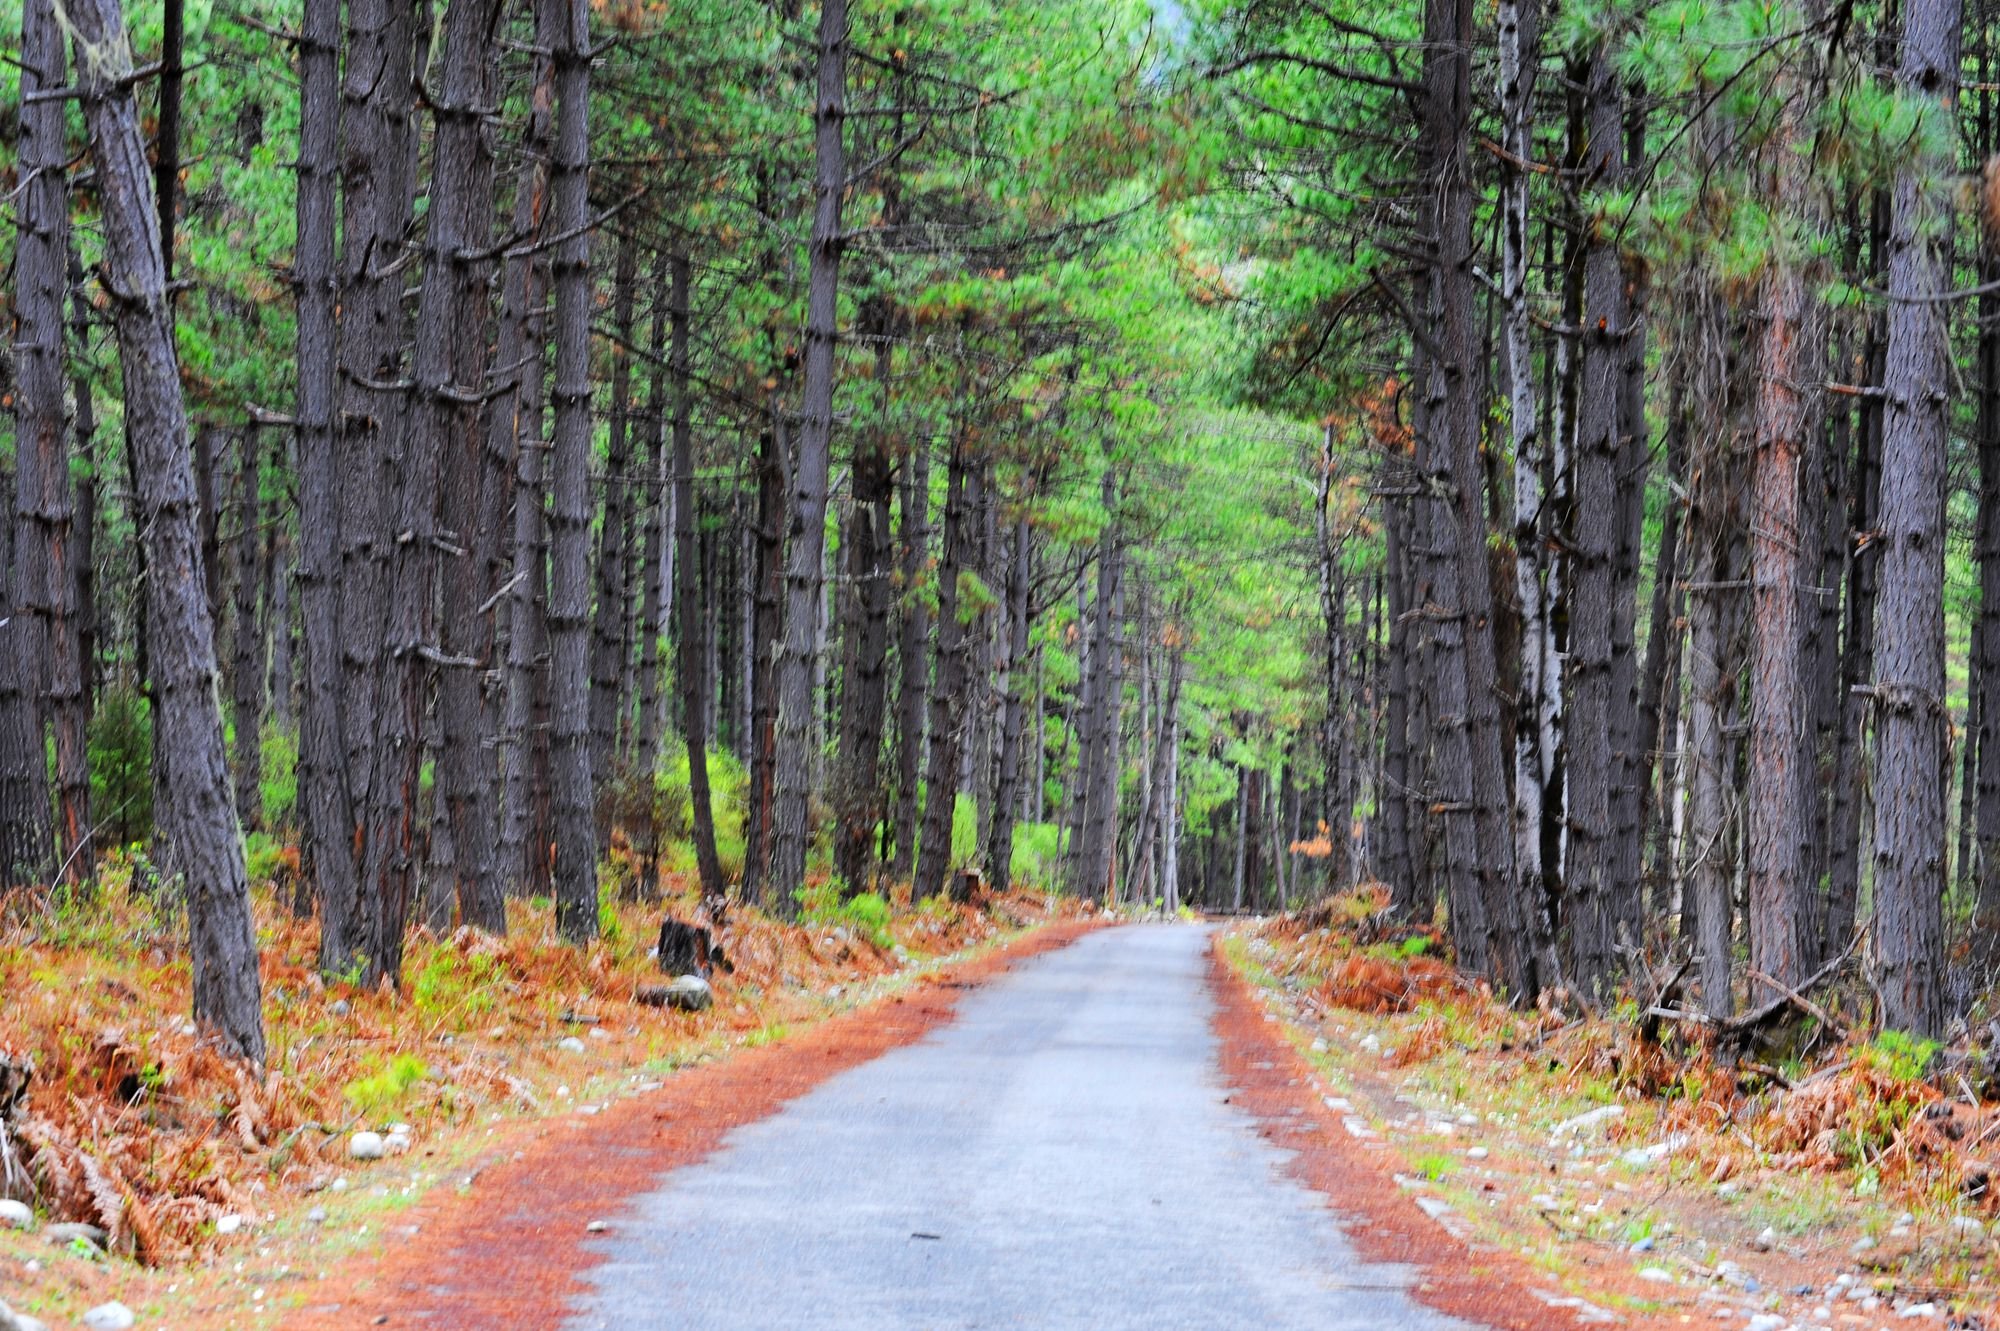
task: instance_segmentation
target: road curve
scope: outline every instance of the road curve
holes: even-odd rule
[[[922,1040],[834,1078],[769,1118],[736,1130],[708,1160],[666,1175],[592,1242],[598,1256],[569,1331],[627,1328],[834,1329],[1085,1328],[1313,1328],[1317,1331],[1458,1331],[1471,1325],[1424,1308],[1408,1294],[1409,1271],[1360,1261],[1319,1197],[1283,1174],[1285,1154],[1264,1141],[1218,1080],[1206,967],[1209,930],[1181,924],[1106,929],[1018,968],[962,1001],[957,1019]]]

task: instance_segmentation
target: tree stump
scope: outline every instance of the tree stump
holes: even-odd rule
[[[957,904],[983,905],[988,898],[988,888],[978,872],[972,869],[965,869],[952,879],[947,893],[950,900]]]
[[[709,977],[715,964],[721,960],[720,949],[714,946],[709,929],[669,918],[662,921],[657,952],[659,970],[671,976],[694,975],[705,979]]]

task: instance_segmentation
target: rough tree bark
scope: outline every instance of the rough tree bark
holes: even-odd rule
[[[498,858],[502,881],[517,879],[522,891],[539,894],[549,888],[551,829],[546,793],[549,750],[547,728],[536,723],[549,707],[547,596],[548,572],[545,466],[549,278],[546,258],[539,251],[510,254],[502,268],[502,332],[518,326],[518,369],[510,412],[503,413],[514,469],[506,676],[502,724],[502,797]],[[555,72],[549,55],[562,14],[560,6],[544,3],[535,5],[537,47],[523,155],[515,187],[513,232],[539,245],[545,232],[549,202],[547,193]]]
[[[1811,283],[1800,256],[1781,252],[1764,277],[1759,389],[1750,519],[1752,578],[1746,852],[1750,969],[1787,986],[1804,977],[1806,959],[1817,946],[1808,937],[1811,752],[1807,720],[1802,593],[1804,552],[1819,545],[1801,521],[1802,477],[1817,471],[1803,370],[1820,362],[1813,345]],[[1798,95],[1790,77],[1781,76],[1782,100],[1772,150],[1780,215],[1798,216],[1805,206],[1807,159],[1799,153]],[[1752,1003],[1778,995],[1767,985],[1753,986]]]
[[[883,723],[887,700],[888,621],[892,590],[889,565],[893,551],[890,512],[894,481],[888,419],[893,361],[893,318],[886,308],[875,313],[876,365],[880,418],[857,444],[852,470],[853,502],[841,543],[847,575],[840,720],[840,751],[834,779],[835,827],[834,856],[836,874],[851,892],[861,890],[871,862],[876,823],[883,815],[880,775]]]
[[[173,342],[158,218],[148,191],[145,145],[129,76],[133,65],[119,0],[70,0],[67,11],[74,28],[78,80],[94,163],[106,249],[104,273],[113,296],[127,427],[138,475],[137,516],[149,550],[148,619],[158,701],[155,742],[167,750],[173,777],[156,812],[175,867],[183,878],[190,923],[194,1018],[232,1054],[261,1065],[264,1055],[257,956],[241,834],[234,815],[219,707],[212,625],[197,578],[198,560],[194,484],[186,449],[187,424]]]
[[[1003,891],[1011,885],[1011,868],[1022,759],[1027,665],[1030,629],[1033,535],[1024,503],[1013,524],[1006,590],[1007,614],[1001,653],[995,665],[1001,679],[1002,714],[985,865],[986,881]]]
[[[1619,529],[1619,462],[1622,452],[1618,402],[1624,341],[1631,334],[1625,284],[1614,239],[1592,225],[1584,243],[1583,371],[1578,403],[1567,676],[1569,704],[1565,728],[1568,842],[1564,876],[1569,930],[1568,976],[1586,991],[1602,995],[1613,984],[1617,967],[1616,898],[1622,886],[1614,881],[1612,836],[1614,583]],[[1610,48],[1601,43],[1592,56],[1587,77],[1588,139],[1584,168],[1596,189],[1616,191],[1623,179],[1621,80]]]
[[[809,260],[801,435],[792,477],[786,547],[784,640],[778,668],[777,754],[772,873],[777,905],[786,910],[803,880],[810,825],[814,674],[821,646],[817,630],[824,572],[825,522],[833,429],[842,203],[847,184],[844,139],[846,69],[849,44],[847,0],[822,0],[817,42],[817,89],[815,107],[815,206]]]
[[[455,896],[459,923],[496,934],[506,932],[504,899],[495,865],[496,824],[481,683],[494,642],[484,607],[492,594],[488,551],[497,516],[483,400],[492,370],[488,292],[493,273],[494,158],[485,120],[496,96],[498,31],[505,5],[499,0],[479,0],[459,26],[447,6],[442,97],[433,106],[440,122],[429,196],[428,226],[414,363],[418,425],[410,452],[439,466],[439,642],[435,662],[440,748],[435,787],[451,832],[453,876],[437,886]],[[478,50],[461,54],[457,44],[466,37],[479,41]],[[422,490],[406,467],[405,496]]]
[[[0,695],[0,726],[19,727],[20,750],[1,764],[0,820],[25,816],[24,833],[0,838],[0,881],[8,881],[8,870],[50,859],[66,880],[80,883],[91,869],[85,844],[90,826],[84,659],[74,603],[74,515],[64,403],[64,280],[69,240],[63,101],[27,101],[28,94],[59,89],[65,84],[62,36],[51,0],[27,0],[23,8],[17,248],[15,255],[15,529],[11,579],[11,624],[0,629],[0,669],[10,669],[20,696]],[[43,721],[52,721],[59,797],[53,841],[48,836]],[[32,859],[17,860],[14,851],[32,849]]]
[[[1532,351],[1528,280],[1530,253],[1530,177],[1524,165],[1532,160],[1534,92],[1540,65],[1540,10],[1538,0],[1502,0],[1499,10],[1499,97],[1504,121],[1503,145],[1513,160],[1502,163],[1502,316],[1514,460],[1514,515],[1515,588],[1521,617],[1514,753],[1514,888],[1525,909],[1545,919],[1547,903],[1553,900],[1557,866],[1545,862],[1543,850],[1551,807],[1548,792],[1561,735],[1563,698],[1550,590],[1557,571],[1545,556],[1552,544],[1541,479],[1546,462]],[[1540,926],[1553,934],[1553,922]]]
[[[976,525],[983,480],[983,461],[973,456],[970,424],[962,421],[954,428],[947,472],[943,548],[938,568],[936,666],[929,706],[931,740],[920,843],[912,895],[920,899],[943,891],[951,864],[953,824],[966,719],[973,633],[960,614],[959,597],[961,573],[979,568]]]
[[[666,425],[670,410],[668,400],[668,344],[673,298],[672,262],[661,255],[655,266],[649,343],[651,351],[645,424],[647,449],[642,492],[644,499],[644,564],[638,636],[638,688],[635,755],[638,772],[650,782],[658,764],[664,721],[660,707],[660,635],[670,598],[667,589],[676,568],[671,534],[672,490],[667,484]]]
[[[547,613],[554,685],[551,689],[554,880],[558,933],[566,943],[585,944],[599,932],[588,691],[581,686],[589,669],[591,385],[589,375],[591,294],[588,180],[590,59],[587,0],[540,0],[554,9],[552,56],[557,107],[551,171],[552,224],[561,241],[553,251],[552,276],[555,297],[551,538],[551,571]]]
[[[592,663],[589,686],[592,773],[599,782],[609,781],[615,770],[622,682],[621,653],[628,596],[623,552],[629,530],[631,361],[638,262],[637,243],[629,231],[619,235],[614,266],[608,447],[604,480],[604,507],[598,542]],[[609,837],[609,825],[600,818],[598,829],[600,840]]]
[[[244,430],[237,477],[236,513],[239,528],[234,546],[235,557],[232,716],[235,733],[235,786],[238,815],[246,830],[262,827],[261,759],[268,622],[260,615],[260,593],[264,588],[261,492],[262,429],[253,422]]]
[[[367,472],[343,475],[336,465],[334,427],[336,396],[335,157],[342,118],[338,84],[339,0],[306,0],[300,37],[301,83],[301,135],[294,270],[297,306],[297,451],[300,528],[299,587],[304,667],[299,783],[306,858],[320,907],[319,969],[330,976],[347,972],[361,947],[357,916],[359,881],[355,849],[357,813],[343,715],[349,688],[342,619],[342,494],[346,485],[367,483]]]
[[[339,709],[348,797],[357,821],[368,818],[378,730],[378,690],[386,634],[387,570],[394,547],[387,506],[395,491],[410,388],[404,373],[408,326],[402,273],[414,208],[416,154],[412,145],[413,7],[395,0],[353,0],[348,4],[345,73],[338,121],[341,247],[337,269],[339,396],[330,418],[339,431],[339,467],[329,485],[338,507],[339,567],[327,571],[338,600],[342,684]],[[341,919],[331,939],[351,952],[366,945],[367,923]],[[372,848],[350,828],[342,834],[360,884]],[[350,914],[368,907],[360,887],[347,904]],[[323,963],[327,960],[323,899]]]
[[[1925,145],[1898,169],[1892,193],[1887,289],[1889,294],[1880,531],[1882,550],[1873,702],[1878,720],[1874,863],[1877,926],[1872,935],[1884,1025],[1926,1036],[1941,1034],[1945,1018],[1942,900],[1946,832],[1943,803],[1946,719],[1943,602],[1945,538],[1944,485],[1952,365],[1944,308],[1936,299],[1952,285],[1946,251],[1952,205],[1952,152]],[[1936,117],[1948,115],[1957,95],[1961,0],[1912,0],[1906,7],[1897,89]]]
[[[683,735],[688,758],[692,830],[703,896],[720,899],[724,889],[715,838],[707,758],[708,682],[703,647],[705,621],[697,555],[698,515],[693,491],[692,398],[690,355],[691,263],[683,253],[671,258],[671,362],[674,385],[674,412],[672,432],[672,478],[678,588],[676,597],[678,670]]]
[[[892,877],[905,878],[913,871],[919,831],[919,780],[925,754],[925,701],[929,676],[929,611],[920,589],[929,557],[930,452],[927,440],[916,440],[904,465],[899,497],[901,553],[900,621],[898,643],[899,674],[897,708],[897,797],[889,831],[894,840],[889,869]]]

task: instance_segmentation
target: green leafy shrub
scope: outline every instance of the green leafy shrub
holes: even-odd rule
[[[296,802],[297,786],[298,736],[295,731],[273,724],[266,726],[260,738],[261,771],[260,790],[264,817],[269,826],[288,827]]]
[[[1941,1046],[1937,1041],[1921,1038],[1899,1030],[1885,1029],[1856,1054],[1856,1060],[1890,1080],[1907,1084],[1921,1081]]]
[[[153,827],[151,764],[152,760],[152,729],[149,702],[134,688],[110,688],[101,693],[90,720],[87,741],[91,773],[93,813],[106,824],[105,841],[114,845],[131,845],[148,839]]]
[[[480,953],[467,955],[441,948],[417,973],[411,985],[411,998],[418,1011],[429,1016],[451,1015],[469,1020],[489,1011],[498,1003],[492,989],[500,979],[498,964],[492,956]]]
[[[270,882],[280,871],[286,858],[285,848],[276,838],[265,832],[251,832],[246,839],[246,867],[249,878],[254,882]]]
[[[1022,821],[1015,826],[1010,871],[1012,881],[1043,891],[1057,890],[1060,885],[1060,827],[1054,822],[1031,823]]]
[[[725,749],[710,749],[707,762],[710,784],[710,805],[714,823],[719,861],[726,878],[740,879],[744,865],[748,775],[742,765]],[[664,798],[683,812],[682,819],[667,832],[668,843],[662,847],[662,862],[668,871],[691,877],[696,867],[692,844],[692,806],[686,745],[670,738],[663,745],[662,761],[654,779]]]
[[[826,880],[799,889],[796,898],[801,908],[801,918],[808,925],[821,928],[844,927],[885,949],[895,946],[889,930],[893,914],[890,904],[876,892],[865,892],[844,898],[838,881]]]
[[[428,1070],[420,1060],[409,1054],[399,1054],[374,1073],[355,1080],[343,1088],[343,1096],[357,1115],[365,1118],[401,1100],[426,1077]]]

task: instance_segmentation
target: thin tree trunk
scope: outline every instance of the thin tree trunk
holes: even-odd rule
[[[1544,862],[1545,829],[1550,815],[1548,791],[1561,738],[1563,695],[1559,686],[1561,665],[1550,604],[1554,570],[1544,566],[1552,532],[1541,481],[1546,461],[1534,372],[1528,283],[1530,254],[1530,176],[1522,165],[1532,160],[1534,92],[1540,65],[1541,16],[1538,0],[1502,0],[1499,11],[1499,99],[1504,119],[1504,146],[1513,159],[1502,166],[1502,280],[1503,324],[1514,461],[1514,515],[1515,588],[1521,616],[1514,754],[1514,800],[1515,890],[1523,905],[1553,937],[1546,904],[1555,898],[1555,867]]]
[[[1976,362],[1976,433],[1979,473],[1976,553],[1980,563],[1980,605],[1971,643],[1978,666],[1976,759],[1974,771],[1978,873],[1973,936],[1977,955],[1990,964],[2000,953],[2000,294],[1988,292],[1979,298]],[[1979,120],[1982,150],[1993,147],[1994,96],[1989,83],[1986,26],[1980,25],[1980,67]],[[2000,277],[2000,264],[1990,243],[1978,247],[1977,284],[1984,289]]]
[[[1820,953],[1830,956],[1847,947],[1854,927],[1859,893],[1862,810],[1865,788],[1867,703],[1859,689],[1874,678],[1877,586],[1881,548],[1874,536],[1880,506],[1884,415],[1881,398],[1867,398],[1862,402],[1852,484],[1846,624],[1842,654],[1842,718],[1835,758],[1835,777],[1829,817],[1829,851],[1825,933]],[[1863,361],[1871,382],[1881,383],[1884,346],[1872,325]]]
[[[173,866],[183,879],[190,924],[194,1018],[217,1038],[228,1053],[261,1065],[264,1054],[257,955],[240,829],[234,816],[219,708],[212,624],[194,578],[198,555],[194,487],[186,450],[187,426],[173,341],[158,219],[147,190],[145,149],[133,92],[121,73],[132,67],[124,14],[116,0],[70,0],[67,10],[79,56],[77,71],[93,158],[106,248],[105,277],[114,293],[126,420],[140,478],[137,516],[149,550],[148,615],[159,704],[154,741],[168,752],[172,777],[157,812]]]
[[[670,598],[668,588],[676,567],[670,532],[674,492],[664,483],[670,459],[664,446],[668,414],[668,338],[674,308],[673,261],[662,258],[656,264],[649,340],[652,353],[645,424],[647,452],[643,483],[645,560],[638,632],[639,664],[636,747],[637,771],[650,783],[658,765],[663,725],[660,705],[660,638]]]
[[[245,429],[237,479],[237,519],[240,529],[236,539],[235,621],[232,684],[232,718],[235,730],[236,801],[239,817],[247,830],[263,827],[261,750],[268,624],[260,616],[260,593],[264,586],[261,494],[262,432],[254,423]]]
[[[743,893],[747,897],[780,907],[771,876],[775,817],[780,673],[784,604],[785,467],[790,448],[778,396],[774,392],[768,401],[766,427],[759,438],[755,522],[750,542],[753,551],[746,565],[751,579],[745,658],[749,720],[747,735],[750,777]]]
[[[1007,612],[1003,655],[997,667],[1001,674],[1002,712],[986,866],[986,880],[1003,890],[1011,886],[1011,870],[1022,758],[1027,663],[1031,625],[1031,587],[1034,556],[1033,534],[1024,503],[1014,523],[1006,590]]]
[[[1408,505],[1394,497],[1386,500],[1383,520],[1388,611],[1387,676],[1384,705],[1385,734],[1380,813],[1381,832],[1375,871],[1390,887],[1392,909],[1403,919],[1417,921],[1423,914],[1417,867],[1412,858],[1409,826],[1410,776],[1409,747],[1408,656],[1412,648],[1407,619],[1408,599],[1404,552]]]
[[[887,424],[880,424],[857,443],[852,471],[853,501],[841,545],[847,572],[846,619],[841,697],[840,750],[833,791],[835,807],[834,871],[850,892],[863,888],[884,807],[880,789],[880,764],[887,693],[888,618],[892,592],[889,567],[893,549],[889,516],[894,484]],[[885,417],[890,403],[890,380],[893,363],[892,318],[878,312],[875,379]]]
[[[703,643],[704,625],[709,619],[702,599],[697,544],[700,523],[693,490],[692,399],[690,348],[691,263],[684,253],[671,258],[671,363],[674,391],[672,442],[672,476],[679,585],[677,597],[678,679],[681,697],[683,735],[688,757],[692,831],[703,897],[720,900],[725,890],[716,845],[707,757],[708,683]]]
[[[907,878],[913,870],[919,833],[919,780],[925,756],[925,704],[929,674],[929,613],[920,589],[929,556],[929,506],[930,462],[928,442],[918,439],[906,464],[899,498],[902,590],[898,647],[899,665],[897,742],[897,794],[890,873],[893,878]]]
[[[637,242],[628,231],[618,238],[613,278],[610,407],[603,515],[597,549],[593,654],[589,690],[592,771],[600,784],[611,781],[615,769],[622,683],[621,654],[628,598],[623,554],[630,520],[628,494],[630,465],[631,361],[628,349],[633,343],[635,289],[637,282]],[[597,828],[600,842],[609,838],[609,824],[601,817]]]
[[[971,425],[961,420],[954,429],[947,474],[944,543],[938,569],[936,657],[935,681],[928,704],[931,736],[922,828],[912,895],[919,899],[943,892],[950,867],[959,772],[966,727],[973,630],[961,617],[959,603],[960,579],[963,572],[979,570],[976,529],[983,479],[983,462],[972,456]]]

